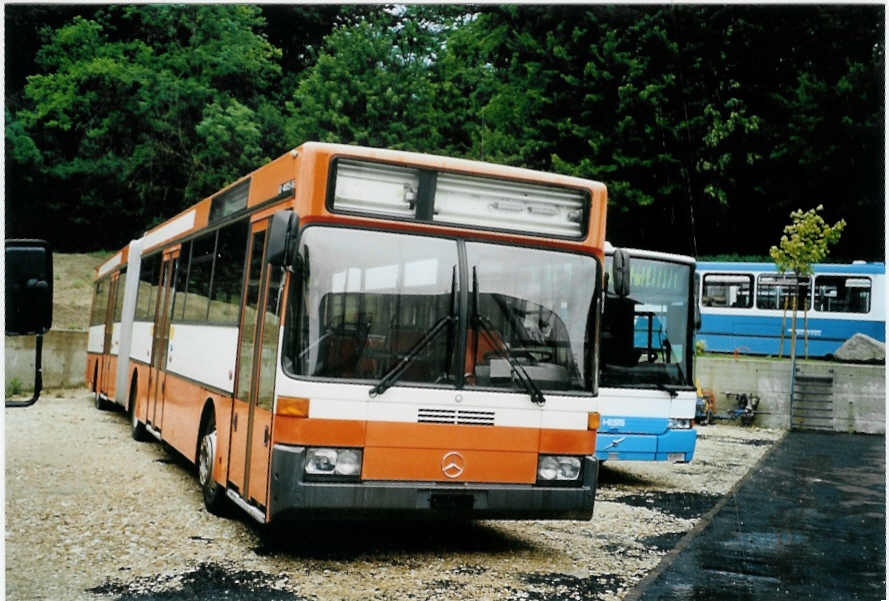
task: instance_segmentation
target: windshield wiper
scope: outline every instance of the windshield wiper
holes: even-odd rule
[[[457,321],[456,310],[456,266],[452,271],[452,277],[450,299],[450,313],[441,317],[428,329],[424,333],[420,340],[403,356],[401,360],[386,372],[379,381],[369,392],[371,398],[383,393],[396,382],[411,363],[447,325],[451,325]]]
[[[512,373],[525,389],[534,403],[540,405],[545,404],[546,400],[542,392],[524,368],[511,353],[506,343],[502,340],[498,343],[494,335],[495,329],[486,316],[482,315],[479,308],[479,301],[477,268],[473,266],[472,298],[473,318],[474,324],[485,337],[490,345],[494,348],[500,347],[498,351],[509,363]]]

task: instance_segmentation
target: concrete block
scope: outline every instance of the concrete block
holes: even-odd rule
[[[43,369],[43,385],[45,389],[80,386],[84,384],[84,374],[86,358],[87,332],[72,330],[52,330],[44,335],[42,363]],[[9,387],[10,382],[15,378],[21,384],[23,391],[32,391],[34,383],[35,351],[36,337],[32,336],[5,337],[4,357],[5,371],[5,387]]]
[[[761,398],[754,424],[759,426],[785,429],[790,427],[791,362],[787,360],[771,360],[748,357],[728,357],[698,357],[696,363],[696,376],[703,387],[716,392],[717,414],[725,413],[736,408],[736,403],[726,396],[727,392],[756,394]],[[832,376],[832,425],[835,430],[844,432],[885,433],[885,365],[869,365],[797,360],[797,367],[808,376]]]

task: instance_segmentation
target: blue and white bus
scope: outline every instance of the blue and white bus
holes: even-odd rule
[[[693,375],[695,308],[693,286],[696,261],[692,257],[635,249],[623,249],[629,259],[629,290],[620,291],[611,286],[605,304],[600,335],[600,383],[598,405],[601,420],[597,438],[596,455],[599,460],[634,460],[688,462],[694,455],[696,436],[694,425],[696,394]],[[615,249],[606,244],[605,273],[612,272]]]
[[[783,354],[789,357],[793,330],[792,313],[794,287],[798,298],[797,339],[796,356],[804,355],[805,335],[808,334],[808,356],[821,357],[833,353],[854,334],[861,333],[885,343],[885,265],[881,263],[817,264],[813,266],[814,276],[802,277],[779,273],[773,263],[698,262],[697,273],[702,324],[697,336],[704,342],[707,351],[743,354],[779,355],[782,328],[784,333]],[[807,322],[803,318],[803,308],[808,309]]]

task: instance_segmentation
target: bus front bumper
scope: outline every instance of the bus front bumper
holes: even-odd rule
[[[555,519],[588,520],[592,517],[598,472],[598,462],[592,457],[584,457],[581,486],[546,486],[515,484],[489,484],[434,482],[392,482],[362,481],[344,482],[304,481],[305,448],[277,445],[273,449],[268,516],[270,521],[281,519],[364,519],[368,518],[461,519]]]
[[[601,461],[612,460],[658,461],[667,461],[679,463],[687,463],[693,459],[697,435],[696,429],[672,429],[660,434],[614,434],[598,432],[597,436],[596,458]]]

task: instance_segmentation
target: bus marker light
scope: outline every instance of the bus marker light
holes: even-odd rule
[[[288,416],[302,418],[307,418],[309,415],[309,407],[310,403],[309,399],[305,398],[279,397],[277,403],[277,414],[283,416]]]
[[[588,415],[588,420],[587,422],[588,430],[598,430],[600,426],[600,414],[597,412],[589,412]]]

